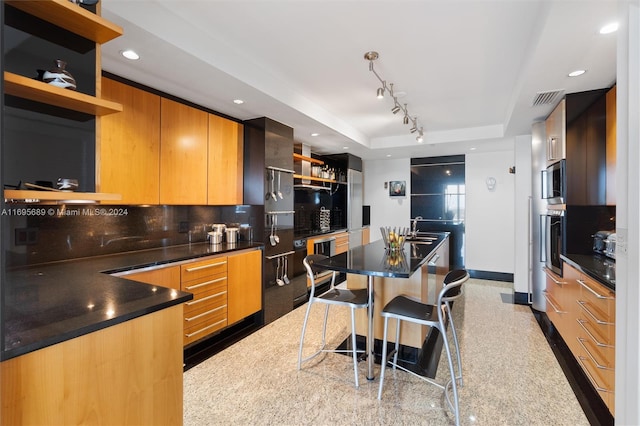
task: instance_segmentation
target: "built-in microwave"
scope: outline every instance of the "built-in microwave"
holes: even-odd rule
[[[566,160],[563,159],[552,164],[542,171],[542,198],[547,200],[548,204],[565,204],[566,200]]]

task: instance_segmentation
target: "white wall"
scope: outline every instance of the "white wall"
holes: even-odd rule
[[[382,238],[379,230],[380,226],[410,226],[410,159],[395,159],[368,161],[364,161],[364,199],[363,204],[371,206],[371,225],[370,240],[374,241]],[[406,181],[406,197],[389,197],[389,190],[384,188],[384,183],[391,181]]]
[[[465,246],[466,268],[471,269],[492,272],[514,273],[514,194],[515,176],[508,173],[509,167],[515,166],[513,150],[487,153],[466,153],[466,229]],[[380,238],[379,226],[410,226],[410,197],[396,198],[388,196],[388,189],[384,189],[384,183],[393,180],[405,180],[407,184],[407,194],[410,194],[410,159],[390,159],[364,161],[364,204],[371,206],[371,242]],[[485,181],[488,176],[496,177],[497,184],[494,192],[488,192]]]
[[[514,199],[515,175],[509,173],[509,168],[515,166],[514,151],[501,151],[497,152],[467,154],[465,160],[466,202],[465,239],[465,268],[472,270],[509,273],[514,273]],[[486,181],[490,176],[497,180],[494,191],[488,189]]]

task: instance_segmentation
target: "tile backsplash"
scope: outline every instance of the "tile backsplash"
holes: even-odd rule
[[[264,230],[264,207],[260,205],[214,206],[112,206],[67,204],[54,206],[7,205],[2,216],[6,267],[14,267],[160,247],[201,242],[205,241],[212,224],[224,223],[228,226],[251,227],[254,240],[260,240]]]

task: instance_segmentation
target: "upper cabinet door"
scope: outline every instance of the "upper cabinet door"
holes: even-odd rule
[[[208,205],[232,205],[243,204],[243,125],[224,118],[209,114],[209,134],[208,165]]]
[[[123,104],[123,112],[106,116],[101,118],[101,136],[98,151],[98,162],[99,166],[98,187],[100,191],[120,193],[123,197],[117,204],[159,204],[160,120],[160,97],[150,93],[116,81],[104,78],[102,82],[102,94],[104,98]]]
[[[167,99],[161,98],[161,139],[160,162],[160,204],[207,205],[207,173],[208,113]]]

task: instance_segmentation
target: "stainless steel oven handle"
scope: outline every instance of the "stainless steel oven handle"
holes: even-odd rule
[[[547,277],[551,279],[554,283],[561,286],[568,283],[565,281],[559,281],[555,278],[553,273],[547,268],[546,267],[542,267],[543,272],[545,273]]]

